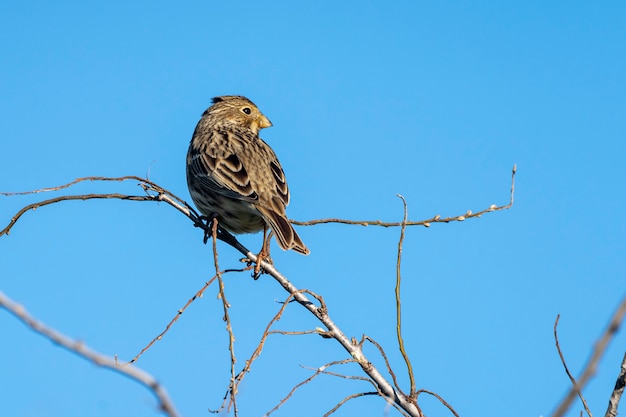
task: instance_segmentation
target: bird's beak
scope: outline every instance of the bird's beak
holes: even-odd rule
[[[258,125],[260,129],[265,128],[271,127],[272,125],[271,121],[265,116],[264,115],[260,115],[260,116],[257,120]]]

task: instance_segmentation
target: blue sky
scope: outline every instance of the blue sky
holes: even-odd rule
[[[511,167],[518,164],[515,207],[465,222],[407,229],[403,255],[403,319],[406,348],[413,361],[417,386],[439,393],[463,416],[495,415],[548,416],[570,386],[554,347],[552,325],[560,313],[560,341],[571,370],[577,375],[625,291],[624,266],[625,240],[623,166],[626,155],[626,6],[621,2],[380,2],[117,2],[21,1],[0,5],[0,93],[2,168],[0,191],[21,191],[59,185],[84,176],[144,175],[188,201],[183,160],[193,128],[214,95],[245,94],[275,123],[261,134],[279,155],[293,193],[288,215],[298,221],[329,217],[399,221],[403,215],[398,193],[407,199],[410,220],[456,215],[508,202]],[[113,201],[65,202],[25,214],[9,236],[0,237],[0,290],[20,303],[42,321],[104,353],[130,360],[213,274],[212,255],[199,230],[166,204]],[[297,228],[312,254],[307,257],[273,248],[274,264],[298,286],[325,296],[331,316],[348,336],[370,335],[384,346],[404,388],[409,387],[394,338],[394,294],[397,229],[335,225]],[[157,416],[154,399],[141,385],[78,359],[27,329],[8,314],[1,312],[0,395],[6,416]],[[212,287],[137,364],[163,382],[183,416],[199,416],[219,407],[229,379],[228,343],[216,287]],[[287,394],[293,385],[312,374],[299,366],[316,367],[347,356],[337,344],[315,336],[271,336],[238,395],[241,415],[263,415]],[[266,276],[255,282],[245,273],[225,276],[239,367],[249,355],[286,294]],[[276,415],[320,416],[348,394],[371,389],[367,385],[326,376],[302,388]],[[593,412],[603,414],[623,357],[626,335],[618,333],[585,393]],[[370,398],[353,400],[334,415],[385,416],[384,401]],[[275,328],[306,331],[319,324],[294,304]],[[23,206],[53,194],[0,198],[2,227]],[[74,187],[69,193],[141,192],[135,184],[85,184]],[[221,243],[220,266],[238,267],[239,254]],[[428,415],[450,415],[437,401],[423,396],[421,406]],[[260,247],[261,235],[245,235],[240,240],[254,251]],[[379,366],[380,359],[371,346],[365,353]],[[336,370],[360,376],[355,366]],[[578,415],[579,404],[568,415]]]

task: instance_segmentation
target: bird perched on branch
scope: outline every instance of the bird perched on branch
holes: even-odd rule
[[[212,104],[203,114],[196,127],[188,149],[186,171],[189,191],[196,206],[203,215],[217,219],[218,225],[235,234],[264,231],[263,245],[259,257],[269,256],[269,243],[267,237],[267,227],[271,228],[282,250],[292,249],[307,256],[309,251],[287,218],[285,209],[289,202],[290,195],[284,172],[273,150],[259,136],[259,130],[272,126],[268,118],[262,114],[254,103],[242,96],[223,96],[213,98]]]

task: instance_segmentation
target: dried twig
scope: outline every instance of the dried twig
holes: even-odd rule
[[[389,398],[379,391],[377,385],[369,378],[358,376],[342,374],[325,370],[330,367],[329,364],[322,367],[325,369],[320,372],[323,374],[340,378],[354,380],[359,380],[371,383],[377,391],[371,393],[361,393],[349,395],[340,401],[337,405],[327,412],[324,416],[327,416],[333,413],[349,400],[360,397],[364,395],[377,395],[383,398],[392,406],[404,416],[410,416]],[[339,363],[335,363],[331,365],[334,365],[351,363],[355,360],[346,360]],[[315,371],[319,371],[319,369],[303,366],[301,367]]]
[[[364,335],[362,340],[367,340],[375,346],[376,346],[384,360],[386,367],[388,372],[392,378],[396,390],[404,395],[405,395],[400,388],[395,374],[392,369],[389,362],[388,358],[381,345],[369,336]]]
[[[110,369],[116,372],[140,383],[150,390],[156,398],[159,403],[159,407],[168,417],[178,417],[179,415],[176,410],[164,387],[162,387],[154,377],[146,372],[136,367],[118,363],[116,359],[111,357],[106,356],[87,347],[83,342],[71,339],[65,335],[35,319],[20,305],[11,300],[4,294],[0,291],[0,307],[4,308],[32,330],[80,357],[89,361],[98,366]]]
[[[410,415],[421,417],[421,414],[415,405],[411,400],[401,393],[395,390],[381,374],[375,366],[369,362],[363,352],[362,347],[357,343],[353,343],[340,329],[328,315],[325,306],[318,307],[314,304],[304,295],[302,290],[298,290],[294,285],[275,269],[273,265],[263,262],[262,266],[268,274],[272,276],[285,290],[294,295],[294,299],[318,318],[328,330],[323,335],[333,338],[343,346],[346,351],[357,361],[363,370],[377,385],[377,387],[385,396],[390,398]],[[249,252],[247,256],[255,256]],[[256,262],[256,257],[251,259]]]
[[[268,332],[268,336],[270,334],[292,335],[303,335],[314,334],[318,334],[317,330],[296,331],[289,331],[273,330]]]
[[[438,399],[444,406],[448,408],[451,413],[456,417],[459,417],[458,413],[456,412],[452,406],[448,403],[439,395],[431,391],[423,389],[421,389],[416,392],[415,398],[416,402],[419,395],[419,394],[424,393],[431,395]]]
[[[575,379],[569,370],[559,344],[557,329],[558,323],[560,318],[560,314],[558,314],[555,322],[553,331],[554,333],[555,342],[558,353],[567,375],[571,382],[585,409],[589,417],[592,417],[591,411],[590,411],[586,401],[581,391],[578,387],[578,385]]]
[[[313,380],[319,375],[323,373],[325,369],[329,367],[334,365],[347,363],[353,361],[349,359],[344,359],[346,360],[334,361],[329,363],[318,368],[314,374],[297,384],[291,389],[287,396],[282,399],[276,406],[262,416],[266,417],[284,405],[290,397],[294,394],[297,389]]]
[[[492,205],[488,208],[474,213],[469,209],[465,214],[443,218],[438,214],[429,219],[420,221],[392,222],[386,222],[379,220],[350,220],[334,218],[330,218],[304,221],[289,220],[293,224],[303,226],[310,226],[320,224],[335,223],[352,225],[369,226],[394,227],[400,227],[404,224],[407,226],[419,226],[430,227],[431,223],[448,223],[458,221],[463,221],[471,218],[480,217],[484,214],[489,212],[505,210],[511,208],[514,202],[516,165],[514,165],[512,171],[511,184],[510,199],[508,204],[500,206]]]
[[[157,184],[147,179],[136,176],[108,177],[96,176],[90,176],[86,177],[82,177],[68,183],[58,186],[43,188],[40,189],[22,192],[0,192],[0,196],[14,196],[34,194],[57,191],[68,188],[76,184],[89,181],[92,182],[96,181],[111,182],[121,182],[131,180],[139,181],[141,184],[145,184],[155,189],[162,189]],[[181,199],[179,199],[180,204],[185,202]]]
[[[102,199],[116,199],[138,201],[155,201],[156,199],[152,196],[135,196],[116,193],[109,193],[107,194],[94,194],[70,195],[62,196],[27,205],[16,213],[12,218],[8,225],[4,229],[0,230],[0,236],[8,235],[15,224],[26,212],[45,206],[65,201],[79,200]]]
[[[373,392],[364,392],[352,394],[348,396],[343,399],[330,410],[323,415],[323,417],[327,417],[334,413],[336,411],[344,404],[348,401],[357,398],[365,396],[374,395],[379,395],[379,393],[375,391]]]
[[[191,298],[187,302],[182,308],[178,310],[176,316],[169,322],[164,330],[147,344],[129,363],[130,364],[134,363],[157,341],[161,340],[164,335],[169,331],[172,326],[180,317],[191,303],[202,296],[206,289],[214,282],[218,275],[214,275],[210,280],[206,282],[200,290]]]
[[[626,312],[626,297],[624,297],[611,319],[607,327],[601,336],[595,344],[591,355],[587,363],[581,376],[573,386],[552,415],[552,417],[562,417],[567,411],[576,397],[583,389],[595,373],[600,360],[624,319]],[[555,321],[555,329],[557,324]]]
[[[312,370],[318,372],[322,374],[336,377],[344,379],[365,381],[371,383],[375,386],[370,378],[365,377],[356,375],[348,375],[330,371],[326,370],[332,366],[337,365],[341,365],[356,362],[352,359],[346,359],[339,362],[325,365],[320,368],[315,368],[307,366],[301,365],[300,366],[305,369]]]
[[[228,392],[238,392],[238,388],[247,373],[249,373],[253,363],[260,355],[268,336],[272,333],[269,330],[273,324],[281,318],[284,311],[289,304],[289,300],[293,299],[291,294],[290,294],[279,310],[267,325],[256,348],[249,359],[245,362],[245,366],[243,368],[233,379],[229,385]],[[232,397],[227,404],[227,397],[221,407],[216,411],[218,412],[223,409],[229,409],[232,402]]]
[[[273,277],[293,298],[297,302],[317,317],[327,330],[318,329],[318,334],[324,337],[336,339],[361,367],[373,382],[381,396],[392,401],[409,415],[421,417],[422,413],[417,406],[414,399],[393,387],[367,359],[363,352],[361,344],[351,341],[330,318],[322,297],[306,290],[299,290],[270,264],[264,260],[260,266],[265,272]],[[63,201],[97,199],[116,199],[138,201],[162,201],[172,206],[189,218],[195,226],[203,229],[205,236],[213,235],[215,248],[215,238],[222,240],[236,249],[252,262],[256,262],[256,256],[240,243],[228,232],[220,228],[210,229],[197,212],[181,199],[153,182],[137,177],[129,176],[116,178],[92,177],[81,178],[62,186],[37,190],[28,193],[35,193],[62,189],[83,181],[121,181],[129,179],[137,180],[147,195],[141,196],[126,195],[117,193],[101,194],[67,195],[31,204],[20,210],[0,233],[0,236],[8,234],[23,214],[36,208]],[[333,222],[368,225],[378,225],[386,227],[420,225],[428,227],[430,223],[441,222],[462,221],[468,218],[478,217],[487,212],[509,209],[513,203],[515,166],[512,173],[511,195],[509,204],[504,206],[492,206],[477,213],[468,212],[463,215],[443,219],[438,215],[431,219],[419,222],[410,222],[405,219],[401,223],[369,222],[357,222],[334,219],[317,220],[309,222],[292,222],[296,224],[308,225]],[[231,387],[235,389],[234,358],[232,329],[229,329],[231,352]],[[222,284],[220,284],[220,293],[225,310],[225,320],[229,323],[227,312],[228,304],[224,296]],[[320,302],[319,307],[311,302],[305,294],[309,294]],[[16,193],[4,193],[4,195],[16,195]],[[236,395],[236,391],[232,390],[231,395]]]
[[[396,284],[395,288],[396,308],[397,321],[396,325],[398,346],[406,365],[410,381],[410,392],[409,397],[413,398],[416,391],[416,387],[412,365],[404,347],[404,343],[402,335],[401,324],[401,298],[400,294],[401,280],[401,267],[402,249],[405,233],[408,213],[406,201],[403,196],[398,194],[398,197],[402,200],[404,212],[401,228],[400,238],[398,244],[396,270]]]
[[[366,395],[378,395],[384,398],[404,416],[410,416],[389,398],[386,397],[378,388],[377,384],[369,378],[358,376],[353,376],[327,371],[327,369],[333,366],[356,362],[352,359],[346,359],[344,360],[334,361],[324,365],[316,369],[308,367],[303,367],[306,369],[310,369],[316,371],[312,375],[294,386],[286,396],[272,409],[263,415],[266,417],[283,406],[300,387],[309,383],[318,376],[322,374],[348,379],[365,381],[371,383],[377,391],[370,394],[357,394],[351,395],[343,399],[334,407],[331,410],[324,414],[324,416],[328,416],[333,413],[346,402],[351,399]]]
[[[236,399],[237,393],[237,387],[235,383],[235,369],[236,359],[234,347],[235,338],[228,310],[231,307],[226,298],[224,283],[219,268],[217,246],[218,224],[217,218],[213,218],[211,223],[212,239],[212,244],[214,259],[214,264],[219,285],[219,297],[222,302],[224,314],[223,319],[226,323],[226,327],[229,338],[229,344],[231,377],[229,395],[230,400],[228,408],[230,412],[230,406],[232,405],[235,417],[238,417],[238,411]]]

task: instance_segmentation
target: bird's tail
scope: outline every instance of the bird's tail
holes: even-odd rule
[[[261,207],[256,207],[258,209],[273,231],[279,245],[284,250],[292,249],[304,255],[308,255],[310,252],[286,217],[270,209],[266,209]]]

